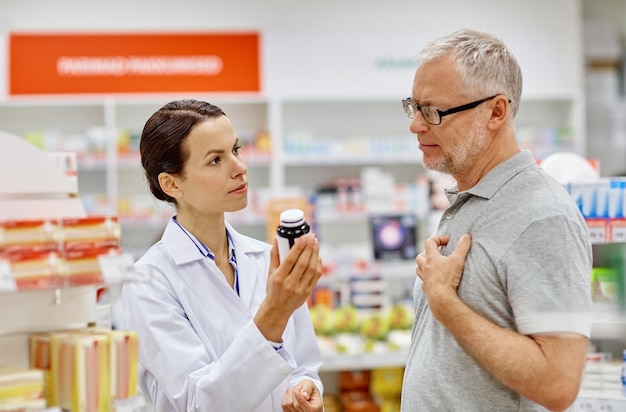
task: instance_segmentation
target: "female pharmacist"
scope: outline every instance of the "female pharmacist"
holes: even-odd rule
[[[195,100],[179,100],[167,104],[153,114],[145,124],[140,141],[141,162],[152,193],[159,200],[170,202],[175,206],[176,214],[168,223],[161,238],[135,263],[139,267],[148,268],[153,275],[149,281],[124,284],[122,291],[123,327],[138,331],[140,343],[140,387],[157,411],[322,411],[322,387],[318,373],[321,358],[306,304],[306,300],[320,276],[322,267],[317,238],[311,233],[300,238],[283,262],[279,262],[278,248],[240,234],[225,220],[225,213],[241,210],[247,206],[247,169],[239,155],[240,144],[230,121],[218,106]]]

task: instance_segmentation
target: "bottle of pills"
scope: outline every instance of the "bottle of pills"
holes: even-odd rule
[[[309,224],[306,222],[303,211],[299,209],[288,209],[280,213],[280,223],[277,229],[277,241],[280,260],[283,261],[287,255],[290,249],[294,244],[297,238],[309,232],[310,228]]]

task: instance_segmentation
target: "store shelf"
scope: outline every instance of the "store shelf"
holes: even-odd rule
[[[342,155],[309,154],[299,155],[291,154],[284,157],[285,165],[290,167],[307,166],[318,166],[322,167],[327,166],[365,165],[411,164],[418,164],[421,160],[421,155],[417,151],[413,153],[404,152],[392,155],[386,154],[379,155],[371,154],[362,155],[364,154],[351,155],[347,152]]]
[[[78,197],[75,179],[65,174],[52,158],[17,136],[2,132],[0,138],[4,149],[0,153],[0,161],[5,175],[11,175],[12,179],[3,179],[0,185],[0,214],[4,220],[83,218],[86,214]],[[19,366],[28,366],[28,350],[27,339],[28,333],[59,328],[72,328],[86,325],[95,319],[96,290],[93,285],[66,289],[52,289],[17,292],[11,276],[10,265],[5,261],[0,272],[0,285],[3,291],[0,295],[0,364]]]
[[[581,392],[572,407],[572,412],[613,412],[626,411],[626,396],[617,393],[613,394],[598,394]]]
[[[45,371],[54,355],[45,354],[46,343],[35,350],[31,345],[34,334],[85,330],[93,326],[106,329],[110,324],[111,313],[108,305],[98,304],[98,293],[103,287],[129,281],[147,281],[151,275],[149,271],[135,269],[134,258],[118,249],[119,231],[115,217],[88,216],[79,196],[72,156],[51,156],[18,136],[2,132],[0,136],[5,150],[0,151],[0,163],[5,175],[12,174],[12,178],[0,181],[0,210],[3,224],[2,229],[0,268],[0,366],[19,369],[40,368]],[[65,410],[72,401],[68,398],[82,393],[87,384],[76,380],[87,379],[93,389],[109,388],[108,384],[100,386],[97,381],[109,378],[108,366],[98,369],[88,361],[62,371],[64,382],[73,385],[62,390],[67,398],[61,401]],[[116,410],[128,412],[145,410],[142,396],[133,396],[120,402],[114,401]],[[124,379],[123,369],[134,360],[125,357],[123,368],[111,351],[110,355],[97,352],[99,367],[111,357],[111,365],[116,365],[115,379]],[[50,403],[50,379],[57,380],[50,367],[42,384],[45,400]],[[123,397],[121,388],[126,388],[126,383],[111,390],[111,398]],[[89,378],[98,375],[95,382],[82,377],[85,372]],[[22,201],[23,206],[16,209],[14,200]],[[41,360],[40,364],[33,364],[35,358]],[[61,410],[55,406],[45,410]],[[137,393],[133,388],[127,394]],[[136,381],[129,379],[129,386]]]
[[[96,287],[92,285],[76,287],[34,290],[0,294],[0,337],[11,335],[18,335],[35,332],[63,329],[71,329],[83,327],[95,320]]]
[[[594,303],[592,318],[591,339],[594,340],[622,340],[626,342],[626,310],[622,309],[615,303]]]
[[[328,355],[323,355],[323,363],[320,372],[335,372],[345,370],[362,370],[382,368],[403,367],[405,366],[408,354],[408,351],[398,351],[396,352],[372,353],[346,354]]]
[[[360,262],[363,264],[356,267],[352,266],[348,267],[336,267],[327,275],[323,276],[318,282],[319,285],[331,284],[337,282],[341,282],[360,277],[365,278],[374,276],[389,280],[410,280],[416,278],[415,265],[415,261],[375,261]]]

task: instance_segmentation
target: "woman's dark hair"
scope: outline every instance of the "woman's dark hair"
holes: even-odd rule
[[[195,125],[205,120],[226,115],[220,108],[207,102],[190,99],[183,99],[170,102],[159,109],[148,119],[143,129],[139,146],[142,165],[152,194],[159,200],[176,203],[175,199],[163,192],[160,186],[158,178],[160,173],[164,172],[174,175],[180,175],[189,156],[188,152],[182,144]]]

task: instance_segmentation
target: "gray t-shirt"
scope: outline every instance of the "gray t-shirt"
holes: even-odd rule
[[[492,170],[471,189],[458,193],[454,187],[446,191],[452,205],[444,212],[437,234],[450,236],[450,243],[441,250],[447,256],[453,251],[462,235],[468,233],[472,235],[472,246],[465,263],[463,275],[458,291],[460,298],[476,312],[497,325],[526,335],[547,332],[570,332],[590,337],[591,297],[589,279],[592,267],[591,245],[586,224],[573,200],[562,186],[540,168],[529,151],[522,151]],[[414,289],[416,317],[412,333],[412,343],[405,371],[402,393],[402,412],[427,411],[541,411],[546,409],[504,386],[472,359],[458,344],[453,337],[433,316],[421,287],[421,281],[418,277]]]

